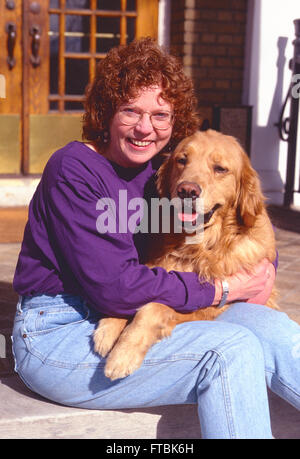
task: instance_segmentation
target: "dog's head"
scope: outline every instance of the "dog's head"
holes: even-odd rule
[[[260,184],[257,174],[252,167],[248,157],[236,139],[212,130],[204,132],[198,132],[182,141],[158,171],[157,185],[160,196],[172,199],[176,198],[183,204],[177,210],[179,219],[183,222],[188,222],[196,228],[200,224],[205,227],[212,225],[218,217],[223,216],[230,211],[234,210],[239,226],[249,227],[253,226],[256,218],[262,211],[264,198],[261,191]]]

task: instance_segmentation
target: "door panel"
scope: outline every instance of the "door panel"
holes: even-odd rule
[[[34,172],[30,168],[30,153],[31,132],[30,128],[32,115],[48,114],[48,103],[47,96],[49,92],[49,50],[48,27],[48,6],[47,2],[27,0],[23,0],[23,60],[22,89],[23,93],[22,116],[22,144],[21,167],[22,172],[26,174]],[[42,172],[44,165],[42,162],[41,167],[39,172]]]
[[[149,35],[157,38],[158,10],[158,0],[23,0],[5,1],[4,11],[0,18],[0,42],[6,44],[5,51],[0,57],[0,74],[4,75],[6,83],[6,98],[0,100],[0,174],[40,174],[47,160],[53,151],[69,141],[81,138],[81,123],[83,94],[85,86],[94,77],[97,61],[103,58],[112,46],[129,43],[133,38]],[[11,66],[6,59],[11,55]]]
[[[0,113],[20,114],[22,103],[21,91],[22,59],[22,51],[21,47],[22,37],[22,12],[21,3],[19,0],[15,5],[15,9],[1,8],[0,21],[0,41],[1,45],[0,60],[0,73],[4,75],[6,84],[6,98],[0,100]],[[13,55],[11,67],[8,62],[9,54],[8,49],[10,46],[12,57]],[[12,26],[9,34],[9,25]]]
[[[72,140],[81,140],[81,116],[72,114],[49,114],[45,115],[30,115],[30,156],[29,169],[32,174],[39,174],[41,169],[41,164],[45,164],[48,159],[54,151]]]
[[[0,114],[0,174],[20,174],[20,154],[21,136],[20,127],[21,125],[20,114],[7,114],[9,115]],[[0,105],[2,102],[1,98]]]
[[[22,91],[21,79],[22,71],[22,55],[21,51],[22,33],[22,24],[21,20],[22,16],[21,2],[17,2],[14,9],[9,9],[5,8],[5,12],[1,10],[0,19],[0,41],[1,45],[0,60],[0,72],[3,76],[2,78],[5,82],[5,98],[0,98],[0,173],[16,174],[20,173],[21,159],[21,129]]]

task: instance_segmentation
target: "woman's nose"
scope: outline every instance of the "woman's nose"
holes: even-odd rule
[[[153,127],[150,116],[148,113],[143,113],[139,121],[136,125],[136,129],[140,132],[144,133],[143,134],[152,132],[153,131]]]

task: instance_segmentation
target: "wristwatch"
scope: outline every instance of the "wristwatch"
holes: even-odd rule
[[[220,302],[217,307],[220,308],[224,306],[226,304],[228,295],[229,293],[229,285],[227,281],[225,280],[224,280],[220,283],[222,283],[222,296]]]

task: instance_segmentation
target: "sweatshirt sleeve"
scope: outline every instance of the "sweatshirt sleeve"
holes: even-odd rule
[[[97,230],[96,224],[99,213],[96,208],[96,204],[101,195],[98,188],[96,193],[93,186],[86,181],[76,180],[60,180],[48,190],[47,203],[47,218],[50,225],[50,236],[59,261],[61,274],[67,269],[76,281],[82,295],[94,308],[107,315],[128,317],[134,315],[139,307],[151,301],[159,302],[167,305],[182,313],[187,313],[212,304],[216,290],[212,284],[205,282],[200,282],[196,274],[173,271],[168,272],[162,268],[158,267],[151,269],[139,263],[138,255],[131,233],[107,232],[101,235]]]

